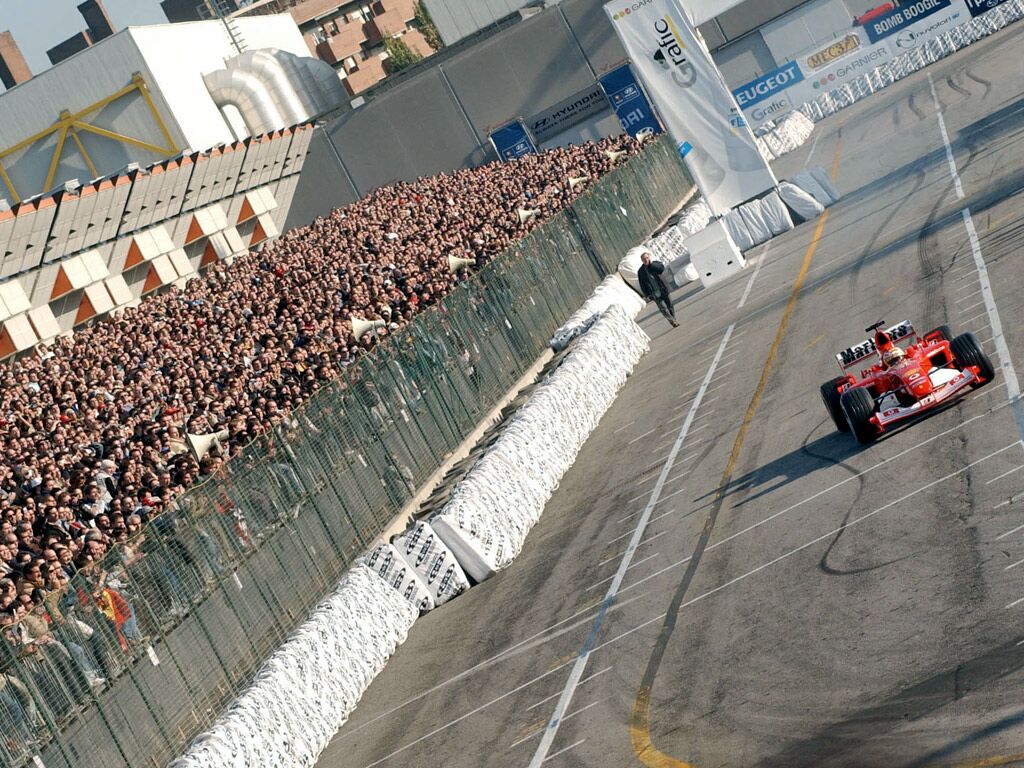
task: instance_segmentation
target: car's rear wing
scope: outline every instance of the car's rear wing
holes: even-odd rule
[[[869,338],[859,344],[843,350],[835,355],[838,364],[844,370],[863,360],[877,353],[873,337]],[[912,324],[907,320],[888,328],[885,332],[894,342],[912,335],[914,331]]]

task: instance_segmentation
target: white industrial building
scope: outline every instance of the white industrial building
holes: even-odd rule
[[[0,358],[21,352],[114,310],[138,303],[144,295],[185,281],[213,263],[229,259],[278,235],[284,223],[312,134],[312,119],[343,101],[346,94],[330,65],[309,57],[307,48],[289,14],[235,19],[230,30],[218,21],[126,28],[0,96]]]

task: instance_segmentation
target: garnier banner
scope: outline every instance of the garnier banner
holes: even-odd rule
[[[707,50],[697,37],[680,0],[612,0],[604,8],[635,69],[685,160],[706,201],[715,213],[720,215],[745,201],[777,186],[777,181],[756,146],[753,135],[734,98]]]

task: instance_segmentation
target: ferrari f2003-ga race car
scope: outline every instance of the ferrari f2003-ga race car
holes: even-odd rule
[[[953,337],[948,326],[940,326],[920,338],[908,320],[883,330],[884,320],[864,329],[873,335],[859,344],[835,355],[843,375],[822,384],[820,390],[826,408],[838,431],[852,432],[860,444],[870,443],[895,425],[928,412],[974,388],[992,381],[995,375],[994,367],[973,334],[967,333]],[[856,364],[876,356],[878,360],[862,371],[859,379],[847,371]]]

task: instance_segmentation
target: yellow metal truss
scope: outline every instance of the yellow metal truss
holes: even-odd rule
[[[0,151],[0,178],[17,203],[22,200],[3,164],[3,159],[56,133],[57,139],[42,192],[51,189],[68,137],[75,145],[95,178],[99,174],[78,133],[83,131],[95,134],[120,143],[149,151],[166,158],[177,153],[178,149],[154,101],[143,76],[139,73],[134,73],[130,84],[110,95],[74,113],[63,110],[54,124],[14,145]],[[134,92],[141,94],[166,144],[160,146],[86,122],[91,115],[117,100]]]

